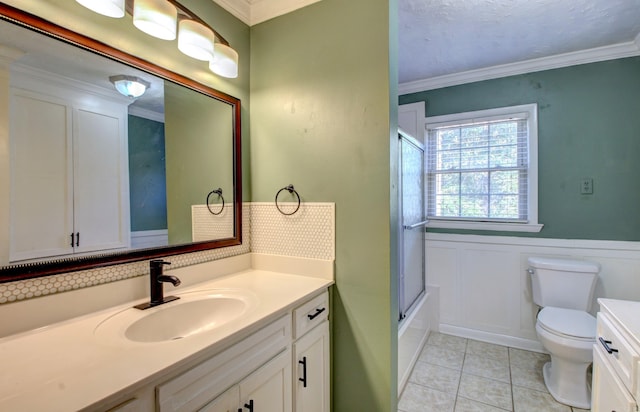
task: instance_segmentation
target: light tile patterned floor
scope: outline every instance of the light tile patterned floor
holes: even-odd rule
[[[556,402],[547,391],[542,378],[542,365],[550,360],[548,355],[486,343],[432,332],[415,366],[399,402],[398,412],[502,412],[506,411],[521,412],[587,412],[584,410],[570,407]]]

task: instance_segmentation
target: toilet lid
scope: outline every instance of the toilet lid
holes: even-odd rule
[[[545,329],[558,334],[580,338],[595,339],[596,329],[596,318],[586,312],[572,309],[559,308],[553,307],[544,307],[538,315],[538,321]]]

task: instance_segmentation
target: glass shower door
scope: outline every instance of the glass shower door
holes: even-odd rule
[[[399,320],[404,319],[423,295],[425,291],[425,251],[424,226],[426,222],[424,212],[424,146],[415,139],[400,131],[400,209],[401,213],[400,220],[399,253],[400,261],[398,290],[399,294]]]

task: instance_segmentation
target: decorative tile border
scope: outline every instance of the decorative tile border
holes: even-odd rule
[[[243,241],[242,245],[166,257],[172,264],[172,268],[178,268],[253,252],[267,254],[331,260],[335,258],[335,203],[303,203],[295,214],[286,216],[277,211],[273,203],[243,203]],[[148,271],[148,261],[136,262],[19,281],[0,284],[0,304],[8,303],[107,283],[145,275]],[[295,205],[284,203],[280,206],[286,211]]]
[[[148,271],[148,261],[141,261],[132,263],[115,265],[99,268],[25,280],[0,284],[0,304],[13,302],[26,299],[88,287],[145,275]],[[250,214],[251,206],[247,202],[243,206],[243,241],[242,245],[171,256],[164,258],[172,263],[172,268],[177,268],[239,255],[250,252]]]

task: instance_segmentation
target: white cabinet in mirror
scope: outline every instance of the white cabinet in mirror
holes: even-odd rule
[[[127,155],[127,106],[132,102],[116,93],[108,94],[90,85],[77,83],[72,88],[62,79],[49,73],[23,69],[12,72],[10,94],[11,206],[10,223],[10,261],[129,248],[129,193]]]

